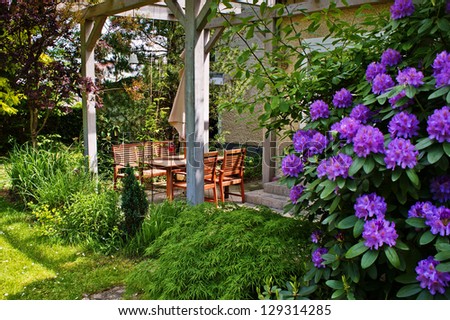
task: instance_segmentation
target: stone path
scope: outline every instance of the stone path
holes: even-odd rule
[[[125,287],[123,286],[117,286],[112,288],[101,292],[88,295],[89,294],[84,294],[82,300],[121,300],[125,291]]]

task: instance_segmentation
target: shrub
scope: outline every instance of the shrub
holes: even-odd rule
[[[134,170],[128,166],[125,170],[125,177],[123,180],[123,187],[121,203],[121,208],[125,215],[124,228],[127,235],[132,236],[138,231],[147,213],[148,207],[148,201],[145,192],[138,182],[134,175]]]
[[[350,91],[335,90],[334,96],[318,95],[322,102],[311,101],[304,128],[293,134],[293,145],[288,156],[282,161],[283,180],[291,189],[292,208],[298,212],[307,209],[310,215],[320,218],[322,228],[314,233],[310,269],[304,280],[334,290],[330,298],[371,299],[416,298],[420,299],[449,298],[450,268],[449,220],[450,180],[448,173],[450,150],[450,54],[446,51],[450,38],[450,18],[446,1],[425,1],[415,5],[415,10],[399,18],[396,1],[391,9],[392,19],[378,33],[386,37],[372,50],[379,53],[378,58],[361,72],[361,77],[349,85]]]
[[[301,243],[305,243],[311,229],[310,223],[304,220],[285,218],[269,211],[259,211],[247,208],[237,208],[227,211],[217,209],[207,204],[194,207],[188,207],[180,213],[174,225],[170,227],[145,250],[149,259],[138,265],[128,280],[128,290],[142,293],[145,299],[245,299],[256,298],[257,288],[267,279],[271,277],[275,283],[284,283],[290,275],[301,274],[304,270],[304,262],[308,254]]]
[[[177,201],[169,202],[167,201],[160,204],[151,204],[148,211],[148,214],[144,220],[141,227],[129,241],[124,249],[127,254],[135,256],[142,256],[145,252],[146,248],[152,244],[165,230],[173,225],[181,212],[186,208],[186,202]]]

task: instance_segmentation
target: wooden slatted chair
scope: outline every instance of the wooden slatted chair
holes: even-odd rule
[[[161,142],[146,141],[143,145],[136,148],[137,156],[139,160],[139,179],[142,184],[144,179],[157,177],[166,175],[166,171],[162,169],[152,168],[149,164],[151,160],[161,157]]]
[[[245,202],[244,177],[244,161],[246,153],[246,148],[240,149],[224,150],[224,158],[221,167],[218,171],[218,181],[220,193],[221,201],[224,202],[226,197],[230,194],[233,195],[240,195],[243,203]],[[240,185],[240,194],[230,192],[228,187],[232,185]]]
[[[208,152],[204,154],[204,190],[211,190],[212,188],[213,194],[213,198],[206,198],[205,196],[205,201],[215,202],[216,208],[218,205],[218,200],[216,186],[216,182],[217,178],[216,173],[216,169],[218,154],[217,150],[212,152]],[[175,188],[180,188],[186,190],[187,186],[187,181],[176,181],[173,178],[172,189],[171,187],[172,193],[172,199],[173,197],[173,193]],[[173,174],[186,174],[186,169],[180,169],[178,170],[172,170]]]
[[[126,144],[113,145],[112,148],[114,161],[113,166],[113,178],[114,190],[117,186],[117,182],[119,178],[124,178],[125,176],[124,169],[128,166],[138,169],[139,167],[139,162],[136,151],[138,147],[143,145],[140,143],[130,143]],[[136,178],[139,178],[139,169],[135,173]]]

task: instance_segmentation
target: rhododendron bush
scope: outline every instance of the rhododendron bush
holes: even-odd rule
[[[337,89],[328,96],[322,94],[302,103],[306,109],[301,120],[301,129],[292,133],[292,146],[282,161],[283,182],[291,188],[291,204],[285,208],[318,221],[318,230],[311,235],[311,268],[304,280],[307,285],[321,288],[333,298],[370,299],[417,298],[421,299],[450,298],[450,176],[449,171],[450,137],[450,5],[448,1],[422,1],[396,0],[390,9],[390,19],[379,33],[383,35],[375,49],[378,58],[364,66],[359,80]]]

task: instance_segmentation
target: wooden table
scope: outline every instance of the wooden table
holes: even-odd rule
[[[171,172],[175,169],[186,168],[186,160],[183,155],[170,156],[172,157],[154,159],[145,163],[152,167],[160,169],[166,169],[166,195],[169,200],[173,200],[172,195],[173,173]],[[218,161],[222,161],[224,157],[219,155]]]

